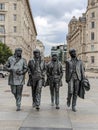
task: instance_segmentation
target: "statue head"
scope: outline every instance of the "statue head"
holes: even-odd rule
[[[17,57],[21,57],[22,55],[22,49],[20,48],[16,48],[15,51],[14,55]]]
[[[40,58],[40,50],[39,49],[35,49],[33,52],[35,58]]]
[[[76,50],[75,49],[71,49],[70,48],[69,53],[72,58],[75,58],[76,56]]]
[[[52,54],[52,61],[57,61],[58,59],[58,55],[56,54]]]

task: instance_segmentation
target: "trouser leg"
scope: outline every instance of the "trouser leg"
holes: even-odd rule
[[[67,106],[70,107],[72,95],[73,93],[73,80],[72,78],[68,84],[68,89],[67,102]]]
[[[51,104],[54,105],[54,88],[53,83],[50,87],[50,91],[51,99]]]
[[[72,108],[75,108],[77,100],[77,98],[79,87],[79,80],[74,80],[74,88],[73,95],[72,104]]]
[[[12,85],[9,87],[11,87],[11,91],[15,98],[16,100],[16,93],[17,95],[16,90],[16,86]]]
[[[17,93],[16,100],[16,104],[19,108],[21,105],[21,101],[22,95],[23,85],[19,85],[21,86],[17,86]]]
[[[55,103],[57,107],[59,104],[59,87],[57,83],[55,85]]]
[[[42,80],[38,80],[38,81],[36,85],[36,106],[40,106],[41,99],[41,95],[42,85]]]
[[[33,86],[31,86],[31,90],[32,98],[32,102],[34,102],[33,99],[34,95],[33,94]]]
[[[70,107],[72,95],[71,93],[68,93],[67,102],[67,106]]]
[[[36,103],[35,99],[36,101],[36,87],[35,86],[31,86],[32,98],[32,105],[35,106],[35,101]]]

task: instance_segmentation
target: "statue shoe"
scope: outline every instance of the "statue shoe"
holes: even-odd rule
[[[67,106],[70,107],[70,101],[67,101]]]
[[[51,106],[54,106],[54,103],[52,101]]]
[[[36,106],[36,109],[39,110],[41,108],[38,106]]]
[[[75,106],[72,106],[72,111],[75,112],[77,111]]]
[[[19,105],[16,110],[16,111],[20,111],[21,110]]]
[[[33,108],[35,108],[36,104],[35,106],[35,103],[32,103]]]
[[[57,105],[56,104],[56,109],[60,109],[61,108]]]

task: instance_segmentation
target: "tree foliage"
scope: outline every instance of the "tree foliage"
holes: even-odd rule
[[[0,43],[0,64],[3,64],[4,65],[9,57],[12,56],[12,51],[6,44]]]

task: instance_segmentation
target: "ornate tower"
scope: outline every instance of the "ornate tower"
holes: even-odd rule
[[[88,8],[90,8],[96,6],[96,5],[98,2],[98,0],[88,0]]]
[[[88,4],[86,14],[86,52],[85,50],[86,54],[86,58],[87,60],[86,67],[87,69],[91,69],[93,68],[94,70],[98,70],[98,0],[88,0]]]

